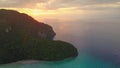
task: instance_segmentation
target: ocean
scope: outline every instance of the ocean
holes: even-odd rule
[[[82,21],[66,21],[62,22],[57,20],[55,21],[50,21],[46,23],[50,25],[51,25],[55,31],[56,32],[56,36],[54,40],[62,40],[68,42],[72,44],[78,49],[79,54],[76,58],[61,60],[63,61],[51,62],[41,61],[37,63],[29,64],[19,64],[21,63],[9,64],[1,65],[0,68],[120,68],[120,49],[120,31],[119,32],[120,27],[120,23],[112,21],[108,21],[102,22],[104,21],[99,22],[95,21],[94,22]]]

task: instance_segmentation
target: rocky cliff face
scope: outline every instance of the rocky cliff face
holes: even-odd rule
[[[24,39],[27,39],[31,37],[45,39],[53,39],[55,35],[55,32],[54,32],[52,27],[48,25],[41,22],[39,22],[34,19],[26,14],[17,12],[18,11],[10,10],[1,9],[0,12],[0,39],[2,39],[2,38],[7,36],[8,35],[12,35],[10,34],[17,33],[14,35],[18,35],[22,33],[24,35]]]
[[[23,60],[39,60],[50,61],[54,61],[63,60],[67,58],[76,57],[78,54],[77,50],[73,45],[66,42],[60,41],[51,40],[54,38],[55,34],[55,33],[52,28],[52,27],[46,24],[39,22],[35,20],[31,17],[25,14],[17,12],[18,11],[8,10],[1,9],[0,12],[0,64],[4,64],[18,61]]]

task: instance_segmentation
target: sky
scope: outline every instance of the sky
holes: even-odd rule
[[[0,8],[3,9],[11,9],[16,10],[23,13],[26,13],[33,17],[37,19],[52,19],[73,20],[87,20],[85,19],[89,20],[94,19],[92,20],[101,19],[114,19],[112,20],[120,19],[120,0],[0,0]]]

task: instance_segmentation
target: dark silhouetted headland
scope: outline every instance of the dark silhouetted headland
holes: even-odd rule
[[[53,39],[56,34],[55,32],[54,32],[52,27],[48,25],[37,21],[28,15],[23,13],[19,13],[19,12],[13,10],[9,10],[1,9],[0,12],[0,64],[2,64],[14,62],[22,60],[38,60],[51,61],[55,61],[62,60],[66,58],[75,57],[78,55],[77,49],[71,44],[66,42],[60,41],[54,41]]]

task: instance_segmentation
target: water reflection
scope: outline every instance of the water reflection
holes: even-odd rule
[[[55,40],[61,40],[69,42],[74,44],[77,48],[81,50],[82,49],[84,48],[82,48],[83,44],[85,38],[84,38],[86,34],[87,30],[88,32],[88,26],[87,28],[88,24],[87,26],[86,24],[74,21],[72,22],[68,22],[64,21],[66,22],[62,21],[64,22],[49,22],[48,24],[52,25],[53,26],[55,31],[57,34],[55,38]]]
[[[120,30],[119,32],[120,26],[119,28],[120,24],[120,23],[92,23],[91,26],[91,28],[88,34],[88,37],[86,42],[87,44],[87,48],[88,52],[89,52],[96,56],[105,59],[103,60],[108,60],[113,62],[114,63],[120,64]]]
[[[107,21],[95,22],[76,21],[72,22],[67,22],[69,23],[63,22],[59,23],[59,22],[50,23],[49,21],[49,25],[50,24],[53,26],[57,34],[56,39],[67,41],[73,43],[81,52],[82,50],[86,51],[86,52],[103,59],[108,61],[108,60],[114,63],[120,63],[120,30],[119,32],[120,27],[120,23],[112,21],[112,22],[109,21],[108,23]]]
[[[120,29],[120,23],[111,23],[113,22],[105,23],[103,22],[99,23],[79,21],[63,22],[57,21],[51,22],[53,21],[49,22],[48,24],[52,25],[52,26],[57,34],[55,39],[58,40],[63,40],[71,43],[79,50],[79,54],[78,57],[73,60],[68,61],[52,62],[42,62],[35,64],[13,64],[0,66],[0,68],[117,68],[117,66],[113,64],[117,63],[115,64],[119,63],[120,59],[120,46],[119,48],[120,40],[120,33],[118,29]],[[110,62],[103,61],[107,59]],[[120,68],[119,66],[118,68]]]

